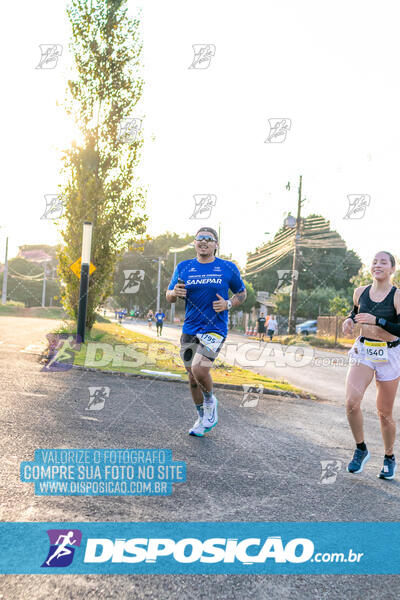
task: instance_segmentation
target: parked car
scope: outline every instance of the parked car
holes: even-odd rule
[[[296,326],[296,333],[302,335],[316,334],[317,332],[317,320],[308,320]]]

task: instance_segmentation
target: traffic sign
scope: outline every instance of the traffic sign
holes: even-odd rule
[[[81,257],[80,257],[69,267],[78,278],[80,279],[81,271]],[[89,276],[93,273],[96,268],[90,261],[89,270]]]

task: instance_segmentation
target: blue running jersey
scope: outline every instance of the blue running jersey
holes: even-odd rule
[[[226,337],[228,330],[228,310],[218,313],[213,308],[213,302],[218,300],[217,293],[227,301],[229,288],[234,294],[243,291],[245,287],[238,268],[233,262],[216,257],[212,263],[200,263],[196,258],[183,261],[177,265],[168,289],[172,290],[178,282],[178,278],[184,280],[187,293],[185,304],[185,317],[182,332],[191,335],[202,333],[218,333]]]

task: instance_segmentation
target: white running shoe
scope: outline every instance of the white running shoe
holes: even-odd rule
[[[207,402],[205,398],[203,405],[203,411],[204,411],[202,423],[203,427],[208,431],[217,425],[218,421],[217,407],[218,403],[217,398],[212,394],[211,400]]]
[[[204,433],[208,430],[203,426],[202,421],[202,417],[198,416],[198,418],[191,429],[189,431],[189,435],[197,436],[200,437],[204,436]]]

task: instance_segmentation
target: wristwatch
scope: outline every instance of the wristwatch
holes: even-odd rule
[[[384,327],[386,324],[387,320],[383,318],[380,318],[376,317],[376,325],[378,325],[382,327]]]
[[[230,310],[232,307],[232,302],[231,300],[227,300],[227,310]]]

